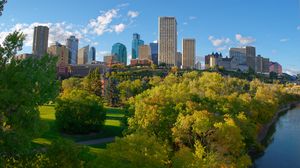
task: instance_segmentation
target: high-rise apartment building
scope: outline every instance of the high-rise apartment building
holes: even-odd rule
[[[157,65],[158,65],[158,43],[150,43],[151,55],[152,62]]]
[[[245,65],[246,63],[246,49],[244,48],[230,48],[229,53],[229,57],[231,58],[235,58],[237,60],[238,64]]]
[[[270,72],[269,67],[270,63],[270,59],[268,58],[263,58],[262,61],[262,73],[269,73]]]
[[[176,65],[177,42],[177,25],[176,18],[174,17],[159,17],[159,35],[158,39],[159,39],[158,43],[159,43],[158,63],[164,63],[168,66],[172,66]]]
[[[125,45],[121,43],[117,43],[112,46],[112,50],[111,54],[114,55],[116,55],[117,59],[117,61],[120,63],[124,63],[122,64],[127,65],[127,50]]]
[[[256,51],[255,47],[250,46],[246,46],[246,63],[249,67],[249,69],[251,69],[255,71],[256,71],[256,65],[255,67],[256,63]]]
[[[62,64],[66,66],[68,65],[69,53],[69,52],[68,48],[64,45],[61,44],[57,42],[54,44],[50,45],[50,47],[48,49],[48,54],[52,56],[57,56],[58,58],[57,66],[62,65]]]
[[[256,58],[256,62],[255,65],[256,63],[255,68],[256,66],[255,72],[260,73],[262,73],[263,65],[263,57],[260,55],[259,54]]]
[[[49,28],[46,26],[38,26],[34,28],[33,40],[33,44],[32,51],[34,56],[40,57],[44,56],[47,52],[48,44]]]
[[[195,65],[196,49],[196,44],[195,39],[183,39],[182,44],[183,51],[182,58],[182,68],[185,69],[193,69]]]
[[[78,55],[78,59],[77,64],[87,64],[88,62],[89,47],[89,45],[84,47],[80,49],[79,48]]]
[[[88,59],[88,64],[90,64],[95,61],[96,61],[96,51],[95,47],[91,47],[89,50]]]
[[[282,73],[282,67],[279,63],[275,62],[270,62],[269,67],[269,72],[274,72],[281,75]]]
[[[151,49],[149,45],[142,45],[140,46],[139,47],[139,52],[138,56],[139,54],[139,59],[142,60],[152,60],[151,57]]]
[[[144,41],[140,39],[140,35],[136,33],[134,35],[133,33],[132,48],[132,59],[136,59],[139,58],[139,46],[144,45]]]
[[[69,50],[69,62],[67,63],[72,64],[74,65],[77,64],[78,56],[78,46],[79,40],[74,36],[70,36],[67,40],[67,41],[66,45]]]
[[[176,66],[179,68],[183,67],[182,66],[182,53],[181,52],[177,52],[176,57]]]
[[[64,45],[59,44],[61,43],[56,42],[55,44],[50,45],[50,47],[48,49],[48,54],[52,56],[57,56],[58,58],[57,64],[56,65],[58,69],[58,73],[61,74],[65,74],[67,73],[67,69],[69,56],[69,52],[68,48]]]

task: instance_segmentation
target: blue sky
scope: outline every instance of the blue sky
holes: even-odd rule
[[[220,51],[227,56],[229,47],[238,47],[248,45],[254,45],[257,49],[257,53],[269,58],[282,64],[285,71],[292,73],[300,73],[300,0],[150,0],[73,0],[8,0],[3,16],[0,17],[0,43],[7,33],[15,29],[21,30],[28,35],[23,52],[31,52],[32,38],[32,33],[34,25],[44,24],[50,26],[50,42],[58,41],[63,43],[68,36],[74,34],[80,38],[80,47],[89,44],[95,46],[97,50],[97,59],[102,60],[103,55],[110,51],[113,44],[117,42],[125,43],[128,53],[131,54],[131,44],[132,34],[136,32],[140,34],[143,40],[147,43],[157,40],[158,16],[176,16],[178,24],[178,50],[181,51],[181,42],[182,38],[195,38],[197,43],[197,56],[203,57],[205,55],[214,51]]]

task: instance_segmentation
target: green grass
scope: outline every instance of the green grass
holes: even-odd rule
[[[107,113],[106,117],[107,117],[105,124],[100,132],[86,135],[68,135],[60,133],[60,132],[57,127],[55,121],[55,110],[53,105],[47,105],[39,107],[39,108],[42,125],[41,137],[33,140],[33,142],[37,145],[47,145],[51,144],[51,141],[58,138],[65,138],[70,139],[76,142],[101,138],[111,137],[118,136],[122,136],[122,132],[124,128],[124,124],[122,122],[124,118],[124,113],[122,109],[120,108],[116,108],[106,107],[105,109]],[[93,148],[105,148],[107,144],[101,144],[97,145],[93,145],[91,148],[94,152],[95,151],[97,150]]]

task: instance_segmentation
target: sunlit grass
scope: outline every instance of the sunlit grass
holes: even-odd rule
[[[41,121],[42,123],[41,137],[33,140],[33,143],[40,145],[47,145],[51,144],[51,141],[58,138],[63,138],[70,139],[76,142],[102,138],[118,136],[122,136],[122,132],[124,128],[123,120],[124,116],[124,111],[120,108],[116,108],[106,107],[105,109],[107,113],[106,118],[107,116],[107,118],[104,125],[102,129],[99,133],[95,133],[86,135],[68,135],[60,133],[60,132],[57,127],[55,121],[55,110],[54,105],[47,105],[43,106],[39,107]],[[105,148],[107,144],[100,144],[98,145],[94,145],[92,149],[94,150],[97,148]]]

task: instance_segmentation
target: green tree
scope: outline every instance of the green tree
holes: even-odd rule
[[[105,79],[104,90],[104,97],[106,102],[111,106],[117,106],[119,103],[119,90],[117,88],[118,82],[116,78],[112,76],[110,76]]]
[[[0,16],[1,16],[4,8],[4,4],[7,3],[7,0],[1,0],[0,3]]]
[[[71,78],[63,80],[62,83],[62,94],[68,94],[73,90],[75,90],[82,89],[83,85],[82,87],[82,79],[80,78],[71,77]]]
[[[137,79],[133,81],[127,80],[120,83],[119,83],[117,87],[120,93],[120,98],[123,104],[126,104],[129,98],[135,96],[143,91],[147,88],[144,83],[139,79]]]
[[[99,71],[99,68],[94,69],[96,70],[91,71],[88,75],[88,76],[85,77],[82,82],[84,89],[100,97],[101,95],[102,97],[102,82],[101,75]]]
[[[47,165],[44,166],[48,167],[55,168],[57,167],[72,168],[81,168],[86,167],[89,161],[94,157],[93,155],[89,153],[89,149],[86,147],[80,146],[69,140],[59,139],[53,141],[51,145],[47,148],[46,155],[46,156],[49,160]]]
[[[30,140],[37,134],[39,127],[39,115],[38,106],[48,102],[56,97],[58,93],[58,82],[56,79],[56,69],[55,67],[57,58],[53,57],[45,56],[40,59],[30,58],[20,61],[14,59],[16,52],[22,49],[23,41],[25,37],[21,32],[13,32],[6,37],[0,48],[0,118],[0,139],[3,139],[0,143],[0,155],[5,156],[14,156],[17,154],[24,154],[30,152]]]
[[[168,148],[166,144],[153,136],[149,136],[143,133],[138,133],[130,135],[123,138],[116,138],[116,142],[108,145],[107,150],[103,151],[97,159],[88,166],[92,167],[115,168],[119,167],[126,168],[153,168],[153,167],[157,168],[161,168],[168,167],[169,162],[168,157]]]
[[[55,114],[58,127],[64,132],[69,133],[86,133],[99,131],[104,124],[106,114],[103,108],[102,100],[97,96],[86,91],[82,90],[74,90],[69,94],[61,97],[57,100],[57,104],[55,108],[56,112]]]

